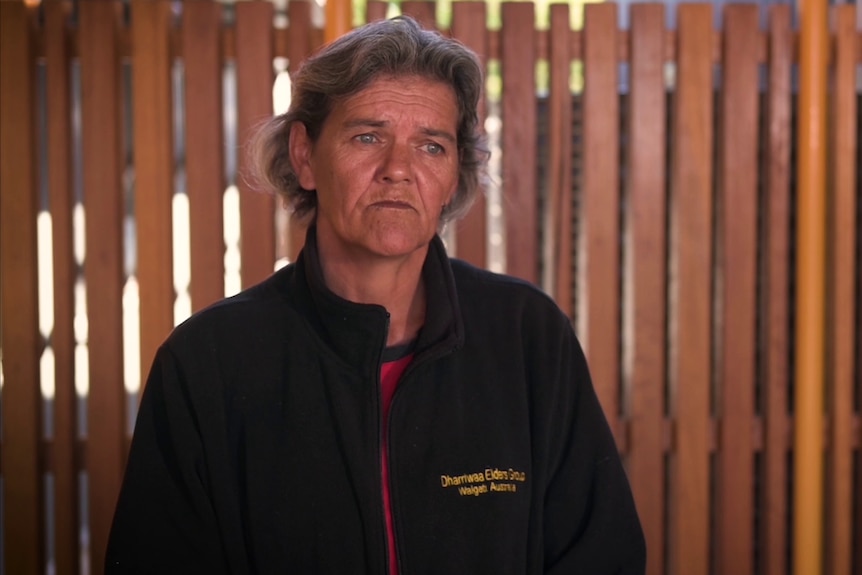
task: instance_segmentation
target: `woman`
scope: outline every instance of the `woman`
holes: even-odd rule
[[[306,244],[298,260],[256,286],[201,312],[177,328],[158,351],[145,391],[108,548],[107,572],[454,574],[458,573],[643,573],[645,556],[644,541],[626,477],[570,323],[549,298],[526,282],[480,270],[448,257],[436,232],[449,220],[466,212],[478,190],[487,154],[479,134],[476,109],[483,81],[477,57],[459,44],[402,18],[363,26],[324,48],[296,74],[291,109],[261,131],[254,147],[263,179],[280,192],[296,215],[310,220]]]

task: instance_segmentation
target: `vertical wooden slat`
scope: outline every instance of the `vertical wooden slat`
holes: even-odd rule
[[[770,8],[769,33],[769,67],[766,145],[766,192],[764,222],[764,256],[765,268],[763,338],[765,351],[763,385],[764,448],[763,453],[763,509],[761,527],[763,569],[764,575],[784,575],[787,571],[786,555],[788,532],[787,454],[789,446],[788,427],[789,327],[790,197],[791,106],[790,75],[792,56],[791,7],[775,5]]]
[[[324,32],[325,42],[331,42],[346,33],[351,29],[352,15],[352,4],[351,0],[332,0],[324,6],[326,19]]]
[[[582,233],[578,250],[578,330],[590,363],[593,381],[607,418],[620,443],[618,424],[620,402],[619,393],[620,282],[619,195],[619,100],[617,84],[618,69],[617,12],[615,4],[602,3],[585,5],[584,46],[584,114],[582,191],[580,220]]]
[[[835,35],[834,81],[831,98],[832,102],[830,161],[832,192],[828,243],[829,249],[829,290],[827,299],[830,310],[827,352],[830,428],[826,497],[827,522],[826,527],[826,572],[835,575],[850,575],[852,558],[854,434],[853,424],[854,410],[855,342],[859,334],[855,333],[856,312],[857,242],[857,147],[856,71],[855,54],[856,48],[855,5],[842,5],[833,7],[833,28]]]
[[[52,219],[54,298],[54,325],[51,341],[55,357],[54,430],[53,438],[54,516],[54,559],[57,573],[76,573],[79,563],[79,523],[78,472],[75,454],[76,432],[76,394],[74,382],[74,355],[75,343],[73,319],[76,271],[73,252],[73,203],[71,146],[70,63],[66,25],[71,5],[64,1],[46,2],[44,32],[46,55],[46,81],[48,148],[48,188]]]
[[[551,8],[549,39],[549,93],[548,97],[549,177],[550,182],[548,203],[552,211],[550,220],[552,229],[548,230],[555,248],[553,260],[548,264],[554,266],[553,294],[562,311],[569,317],[573,317],[572,252],[572,140],[571,134],[572,118],[572,96],[570,87],[571,54],[570,45],[569,6],[564,4],[553,4]]]
[[[89,519],[92,571],[101,574],[110,523],[121,479],[125,448],[122,324],[123,256],[122,218],[123,212],[120,65],[117,39],[119,19],[119,4],[102,0],[82,0],[79,5],[79,44],[82,90],[82,118],[84,203],[86,214],[86,247],[85,265],[87,293],[89,368],[89,390],[87,400],[88,443]]]
[[[239,169],[238,184],[240,192],[241,244],[241,265],[242,287],[248,287],[264,279],[272,273],[275,260],[274,203],[272,196],[250,187],[247,182],[248,164],[245,143],[258,125],[272,116],[273,58],[273,5],[268,1],[254,0],[236,4],[236,59],[238,99]]]
[[[310,33],[311,19],[310,2],[292,2],[288,4],[289,19],[291,23],[288,48],[289,70],[291,74],[295,73],[304,59],[310,54],[315,47]],[[288,225],[287,256],[290,261],[295,261],[304,243],[307,226],[295,218],[291,217]]]
[[[628,230],[625,236],[626,272],[624,305],[626,312],[626,372],[631,374],[631,439],[628,463],[632,486],[647,544],[647,574],[659,575],[665,572],[664,535],[665,514],[664,489],[665,479],[663,442],[666,322],[666,142],[666,105],[663,71],[664,37],[664,6],[660,4],[636,4],[631,7],[630,98],[628,119],[629,153],[627,224]]]
[[[857,572],[862,571],[862,400],[856,407],[854,416],[855,428],[855,458],[857,471],[852,488],[853,496],[851,500],[855,510],[851,553],[852,567],[851,571]],[[850,154],[841,161],[855,162],[854,176],[855,180],[857,214],[861,211],[862,191],[862,112],[857,90],[857,96],[854,112],[854,122],[857,127],[853,141],[855,154]],[[856,283],[855,307],[857,320],[854,333],[856,366],[855,377],[855,387],[856,397],[862,398],[862,279]],[[855,61],[857,65],[857,83],[859,66],[862,65],[862,6],[857,2],[855,6]],[[862,273],[862,247],[857,252],[856,269],[858,278]],[[862,243],[862,233],[857,228],[857,241]],[[842,83],[852,79],[852,74],[843,76]],[[852,21],[850,16],[843,17]]]
[[[675,419],[674,452],[672,464],[671,545],[669,561],[672,573],[697,575],[708,573],[710,541],[710,478],[709,474],[710,426],[711,317],[712,165],[712,9],[710,5],[687,4],[680,6],[678,11],[677,86],[674,102],[673,150],[670,223],[672,264],[670,302],[672,344],[669,363],[673,415]]]
[[[140,298],[140,325],[141,381],[145,382],[150,363],[158,347],[173,327],[173,303],[174,299],[172,233],[172,206],[174,169],[172,128],[171,63],[169,44],[171,5],[167,0],[132,0],[131,20],[133,53],[133,102],[135,182],[135,210],[137,235],[142,240],[137,242],[137,270]]]
[[[536,49],[534,38],[534,7],[533,3],[504,2],[501,6],[502,17],[501,50],[502,98],[502,204],[505,222],[506,270],[508,274],[536,283],[538,279],[537,165],[536,160],[537,138],[537,107],[535,93],[535,75]]]
[[[38,318],[37,287],[37,247],[36,224],[38,205],[36,170],[34,55],[30,17],[23,2],[0,2],[0,151],[0,278],[0,305],[4,371],[2,434],[2,463],[4,479],[4,500],[3,535],[7,573],[39,573],[43,568],[43,507],[40,466],[41,412],[39,376],[39,358],[41,343]]]
[[[288,14],[291,25],[289,29],[288,48],[289,69],[292,74],[299,69],[301,63],[317,48],[312,32],[312,22],[311,5],[307,2],[293,2],[288,5]]]
[[[718,457],[717,549],[718,571],[743,575],[753,573],[754,473],[753,435],[756,329],[758,174],[758,72],[757,49],[759,37],[757,5],[728,5],[724,12],[724,32],[722,56],[721,130],[718,201],[719,223],[718,287],[721,302],[719,378],[720,447]]]
[[[388,2],[381,0],[368,0],[366,7],[366,21],[371,22],[381,20],[386,17],[388,6]]]
[[[473,206],[466,216],[455,224],[457,236],[457,253],[458,257],[479,267],[484,268],[488,266],[487,257],[487,205],[483,189],[477,197]],[[476,53],[481,61],[484,69],[487,61],[488,48],[486,27],[487,5],[483,2],[455,2],[453,6],[452,35]],[[485,95],[484,90],[478,106],[480,128],[483,132],[486,113]]]
[[[824,456],[823,443],[825,382],[826,236],[827,91],[829,56],[829,38],[826,0],[801,0],[800,5],[799,66],[799,84],[797,104],[797,156],[796,233],[794,381],[793,536],[793,569],[796,574],[819,575],[823,569]]]
[[[428,29],[436,29],[436,9],[435,2],[424,0],[403,0],[401,3],[402,14],[410,16],[417,20],[422,27]]]
[[[222,63],[220,46],[221,6],[214,2],[185,2],[183,6],[183,43],[185,86],[186,173],[190,215],[190,293],[193,311],[199,310],[224,296],[223,196],[225,187],[223,132],[221,119],[223,115],[222,88]]]

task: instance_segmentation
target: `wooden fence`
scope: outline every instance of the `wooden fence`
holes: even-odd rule
[[[553,5],[549,29],[536,30],[532,3],[503,3],[501,30],[488,30],[485,3],[456,1],[449,31],[489,62],[499,63],[502,100],[482,105],[482,115],[499,108],[502,208],[507,273],[540,282],[572,317],[589,357],[595,382],[628,467],[648,542],[649,574],[783,574],[791,571],[793,378],[795,72],[797,36],[788,7],[726,6],[719,31],[710,4],[680,5],[670,31],[661,4],[632,5],[629,30],[619,30],[617,5],[588,5],[583,30],[570,30],[568,6]],[[224,295],[224,197],[231,151],[225,152],[225,110],[235,115],[239,138],[272,112],[273,58],[286,56],[291,70],[322,41],[306,1],[290,2],[287,27],[274,26],[274,6],[262,1],[237,2],[228,19],[217,2],[80,0],[74,13],[66,2],[48,0],[35,10],[16,0],[0,2],[0,165],[2,245],[2,548],[6,574],[99,572],[129,436],[129,393],[125,390],[123,296],[129,273],[124,248],[134,247],[140,298],[140,352],[142,371],[174,323],[172,201],[181,169],[189,204],[190,296],[194,310]],[[860,293],[859,75],[862,45],[852,4],[832,9],[829,139],[827,298],[824,554],[828,574],[845,575],[862,572],[862,361]],[[243,286],[265,278],[277,257],[293,257],[301,244],[301,230],[278,226],[273,199],[250,191],[238,176]],[[456,255],[484,266],[488,263],[490,202],[482,200],[456,229]],[[50,213],[52,260],[40,277],[37,226]],[[434,4],[408,1],[401,8],[431,26]],[[538,95],[534,78],[539,60],[548,62],[549,91]],[[222,88],[225,67],[234,69],[237,90],[234,108]],[[181,97],[183,142],[177,144],[174,111]],[[39,310],[40,282],[54,298],[52,308]],[[384,17],[388,5],[371,1],[368,19]],[[571,75],[583,69],[583,92],[572,92]],[[175,91],[176,62],[182,62],[183,94]],[[135,221],[132,243],[123,225]]]

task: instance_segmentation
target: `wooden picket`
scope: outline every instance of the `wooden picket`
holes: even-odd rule
[[[550,228],[547,232],[551,236],[554,247],[553,257],[549,263],[553,270],[553,293],[562,311],[571,318],[573,313],[572,275],[572,178],[572,100],[570,92],[571,58],[571,35],[569,27],[569,6],[562,4],[551,5],[548,59],[549,63],[548,128],[549,150],[549,192],[548,203],[553,212],[553,217],[549,218]]]
[[[488,266],[487,243],[487,204],[484,196],[480,195],[469,213],[461,220],[455,223],[457,235],[456,241],[458,257],[479,267]],[[484,65],[488,62],[488,45],[486,32],[487,8],[485,2],[458,2],[453,7],[452,35],[469,47],[479,56]],[[487,116],[487,106],[483,100],[478,109],[479,120],[482,126]]]
[[[536,29],[533,3],[505,2],[500,30],[488,30],[485,2],[455,2],[448,34],[474,49],[484,65],[500,63],[501,203],[507,272],[542,285],[573,320],[590,362],[594,382],[626,463],[646,536],[649,574],[790,573],[792,450],[793,218],[794,89],[790,75],[797,58],[790,6],[771,6],[764,27],[756,5],[727,5],[717,29],[712,5],[686,3],[676,8],[676,30],[665,29],[666,8],[662,4],[589,5],[582,32],[569,29],[570,6],[552,5],[549,30]],[[176,173],[185,172],[191,247],[189,294],[195,311],[225,295],[224,193],[230,183],[240,188],[242,286],[251,285],[271,273],[276,258],[295,259],[304,239],[304,225],[277,215],[280,203],[252,188],[244,144],[253,127],[272,113],[273,57],[287,58],[290,73],[323,41],[308,2],[289,2],[287,28],[274,26],[274,5],[264,0],[241,2],[229,9],[214,1],[183,2],[180,19],[169,0],[95,1],[46,0],[37,9],[15,0],[0,2],[0,226],[3,368],[2,404],[3,550],[6,573],[39,573],[51,566],[59,573],[99,573],[129,437],[124,373],[123,288],[133,271],[140,287],[140,355],[142,372],[174,322],[172,207]],[[862,44],[856,8],[845,4],[832,10],[827,281],[824,573],[849,575],[862,569],[860,506],[862,502],[862,419],[854,399],[860,394],[859,175],[860,153],[857,71],[862,62]],[[482,197],[465,220],[454,224],[454,252],[475,265],[489,266],[491,203]],[[41,335],[36,219],[41,208],[51,213],[54,323]],[[235,67],[237,151],[226,151],[224,67]],[[137,268],[125,270],[123,226],[133,197]],[[400,9],[433,29],[438,7],[428,0],[407,0]],[[54,355],[53,396],[43,397],[39,361],[48,346]],[[83,260],[74,252],[78,200],[87,209]],[[86,293],[86,324],[76,323],[75,307],[81,280]],[[176,149],[173,113],[179,103],[184,113],[182,147]],[[547,60],[548,93],[536,93],[539,60]],[[367,20],[386,17],[388,2],[370,0]],[[573,61],[583,65],[583,93],[572,93]],[[176,64],[182,72],[183,102],[174,102]],[[630,29],[618,29],[619,10],[629,10]],[[88,383],[83,420],[76,389]],[[81,547],[82,518],[88,519],[89,547]],[[226,174],[232,152],[238,160],[237,174]],[[492,107],[483,101],[478,112],[483,123]]]
[[[77,271],[73,253],[74,237],[73,232],[72,139],[70,104],[71,87],[69,75],[70,57],[67,30],[67,22],[70,15],[69,5],[51,2],[45,8],[46,76],[48,151],[48,176],[49,200],[52,217],[54,296],[54,323],[51,338],[55,359],[55,371],[52,450],[52,466],[54,481],[54,542],[55,564],[58,573],[76,573],[80,560],[78,531],[80,521],[78,471],[80,464],[77,455],[76,395],[74,378],[75,352],[74,319],[74,288]]]
[[[89,388],[87,399],[87,451],[86,464],[89,492],[89,511],[90,555],[97,564],[104,557],[113,509],[121,481],[126,447],[125,392],[124,387],[122,298],[124,279],[122,226],[124,215],[122,98],[119,43],[120,15],[119,4],[97,0],[90,0],[79,3],[79,53],[81,73],[82,143],[84,204],[86,208],[86,254],[84,262],[86,289]],[[94,565],[94,572],[101,573],[101,565]]]
[[[240,140],[244,142],[260,123],[272,115],[273,51],[273,4],[264,0],[254,0],[236,4],[236,41],[235,45],[238,100],[238,132]],[[272,197],[259,192],[251,187],[245,176],[248,172],[246,151],[241,145],[238,154],[239,173],[237,180],[240,196],[242,274],[242,286],[247,287],[256,284],[272,272],[275,259],[275,206]]]
[[[671,491],[674,495],[669,518],[669,566],[672,573],[708,573],[710,552],[710,459],[712,436],[710,394],[711,390],[712,346],[711,313],[713,204],[712,199],[713,147],[713,52],[712,7],[705,4],[686,4],[678,8],[677,59],[677,83],[673,101],[673,138],[669,222],[670,243],[669,328],[671,333],[669,354],[670,410],[674,423],[670,476]]]
[[[194,255],[190,262],[190,284],[189,289],[193,310],[199,310],[224,296],[223,194],[225,187],[224,143],[222,125],[217,119],[222,117],[223,103],[222,92],[221,7],[211,2],[189,2],[184,5],[182,26],[183,32],[182,42],[185,82],[185,125],[186,133],[185,152],[186,184],[189,203],[190,250]]]
[[[36,183],[37,145],[33,128],[36,116],[33,59],[33,37],[31,19],[23,4],[0,2],[0,134],[0,218],[0,283],[2,321],[0,325],[3,349],[3,374],[2,463],[4,486],[3,546],[10,551],[5,566],[13,573],[37,573],[41,567],[44,547],[40,465],[41,415],[39,380],[39,358],[42,344],[38,322],[37,235],[36,222],[38,203]]]
[[[507,269],[510,274],[536,283],[539,277],[538,262],[537,180],[536,169],[537,126],[535,78],[536,45],[534,38],[534,8],[533,3],[508,2],[501,6],[503,27],[507,32],[500,38],[500,56],[503,94],[501,120],[503,126],[502,141],[502,201],[505,226]]]
[[[718,492],[716,510],[718,517],[718,571],[746,575],[753,573],[754,565],[753,543],[754,473],[753,429],[754,425],[756,331],[758,182],[758,131],[751,128],[758,125],[758,7],[751,5],[730,5],[725,10],[721,86],[720,154],[718,200],[718,259],[716,269],[722,319],[719,327],[718,382],[721,388],[717,412],[720,421],[717,472]]]
[[[304,59],[309,55],[320,42],[310,28],[306,26],[294,26],[290,31],[290,41],[286,53],[289,60],[289,69],[291,73],[296,72]],[[289,227],[288,251],[287,256],[290,261],[295,261],[304,243],[307,225],[303,222],[291,219]],[[311,22],[310,6],[309,2],[291,2],[288,6],[290,21],[295,22]]]
[[[667,266],[665,254],[667,213],[666,190],[666,101],[663,72],[665,10],[661,4],[641,4],[632,7],[632,26],[630,34],[631,72],[628,119],[629,144],[627,221],[629,228],[624,246],[625,265],[624,330],[626,334],[624,371],[630,374],[631,404],[631,437],[638,439],[631,442],[628,461],[630,475],[638,479],[632,485],[647,543],[648,573],[665,573],[665,523],[666,519],[665,484],[665,386],[667,371],[665,354]]]
[[[618,425],[620,413],[619,378],[620,277],[619,190],[619,120],[618,67],[607,63],[617,63],[617,6],[609,3],[586,5],[583,39],[584,81],[583,111],[584,119],[583,144],[583,165],[580,228],[582,238],[578,252],[578,294],[577,331],[591,364],[593,382],[618,443],[624,439]]]
[[[770,9],[769,40],[770,65],[766,101],[765,170],[764,228],[761,235],[764,265],[763,305],[760,338],[764,355],[760,377],[763,390],[761,416],[763,420],[762,482],[763,500],[759,510],[762,517],[759,536],[762,546],[763,574],[778,575],[787,573],[787,540],[789,536],[788,483],[788,456],[790,444],[789,430],[790,332],[790,317],[791,297],[788,279],[790,275],[790,235],[791,127],[791,88],[790,79],[792,52],[791,14],[788,6],[774,6]]]
[[[387,13],[388,3],[383,0],[368,0],[366,8],[366,20],[369,22],[381,20],[385,18]]]
[[[403,0],[401,4],[401,12],[412,17],[418,21],[423,27],[431,29],[436,28],[436,12],[435,2],[426,0]]]
[[[140,288],[140,315],[148,319],[140,327],[140,355],[145,358],[153,357],[159,345],[173,325],[173,305],[174,301],[172,207],[174,164],[173,147],[170,36],[171,7],[168,3],[134,0],[131,5],[131,28],[133,47],[133,101],[148,103],[134,107],[135,218],[138,237],[145,239],[137,242],[137,275]],[[148,362],[143,362],[141,378],[145,380],[149,367]]]
[[[832,93],[832,124],[831,155],[832,195],[828,229],[831,236],[828,243],[831,247],[828,263],[828,296],[831,330],[827,337],[828,409],[831,419],[830,424],[826,482],[827,531],[825,552],[828,573],[851,573],[852,567],[853,507],[846,502],[853,500],[854,438],[854,382],[861,379],[853,373],[859,367],[859,358],[854,355],[854,339],[862,336],[856,329],[859,288],[856,284],[859,269],[857,205],[859,192],[857,148],[858,144],[857,93],[854,80],[857,37],[853,5],[836,7],[834,14],[835,50],[835,77]]]

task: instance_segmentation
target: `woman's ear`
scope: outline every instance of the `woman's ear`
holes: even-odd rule
[[[313,144],[307,132],[305,125],[302,122],[296,121],[290,125],[289,142],[289,153],[290,161],[296,175],[299,185],[306,190],[312,190],[316,189],[316,185],[312,168],[312,154]]]

